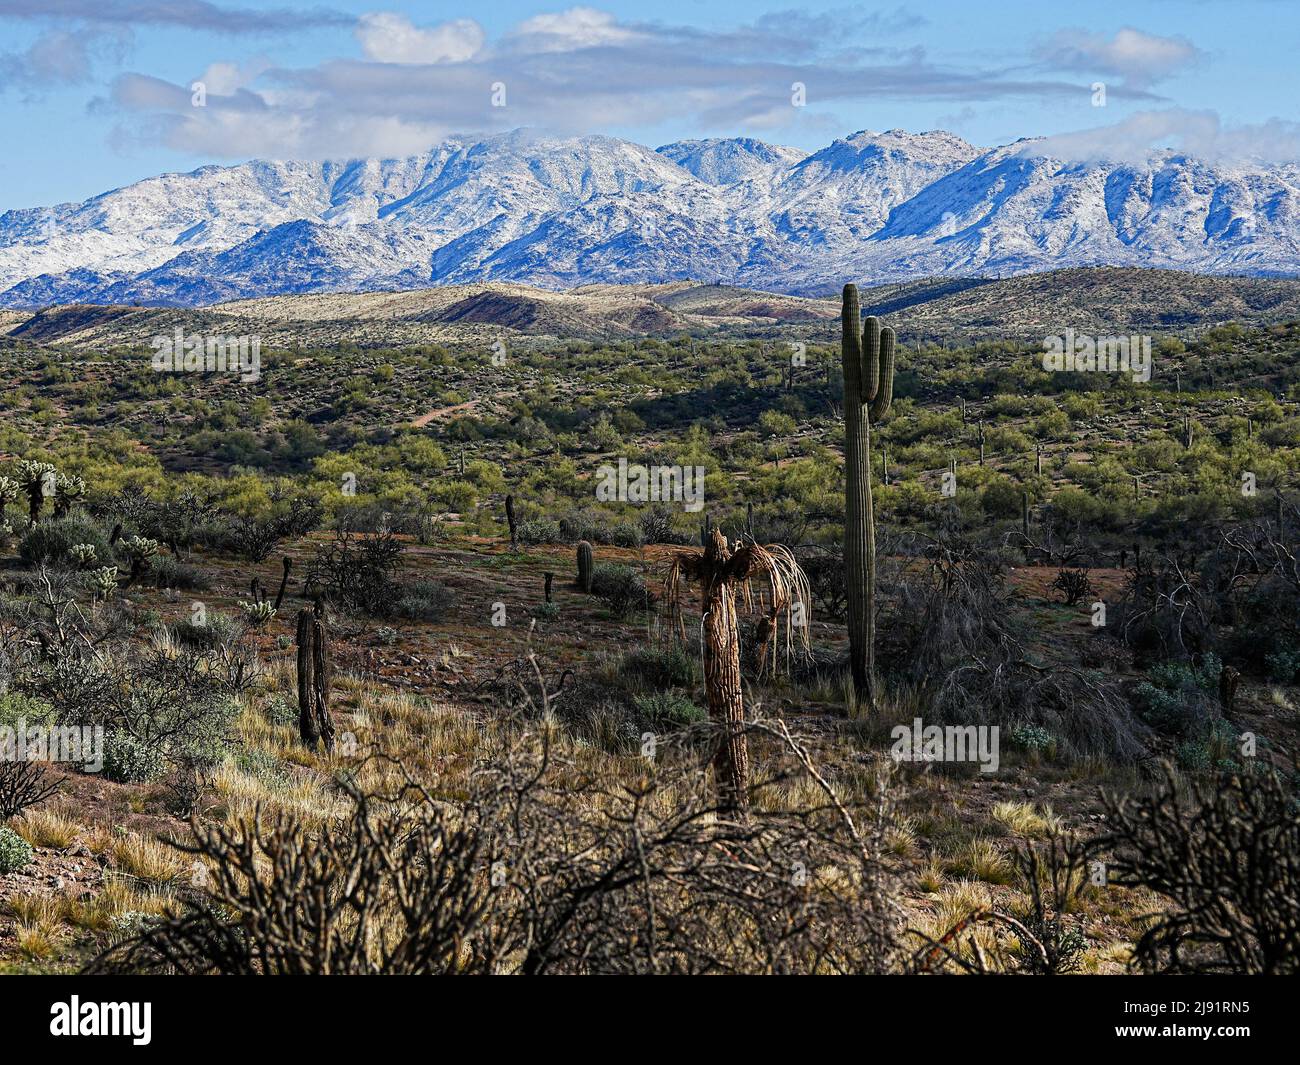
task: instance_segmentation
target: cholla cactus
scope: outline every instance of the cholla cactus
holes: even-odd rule
[[[117,591],[118,570],[116,566],[106,566],[92,573],[92,583],[94,590],[94,597],[96,601],[106,601],[114,597]]]
[[[72,546],[69,553],[79,570],[88,570],[98,561],[96,549],[93,544],[77,544]]]
[[[159,544],[157,540],[135,536],[124,542],[123,546],[131,563],[131,567],[128,583],[132,583],[148,570],[152,559],[159,552]]]
[[[87,488],[83,479],[79,476],[66,476],[62,474],[56,474],[55,481],[54,518],[62,518],[72,506],[82,503],[86,496]]]
[[[6,520],[5,509],[11,504],[15,503],[21,498],[22,492],[21,486],[15,481],[7,477],[0,476],[0,548],[7,548],[14,531],[12,525]]]
[[[0,512],[9,505],[17,502],[22,497],[22,488],[18,482],[8,477],[0,476]]]
[[[250,627],[259,628],[270,622],[276,615],[276,610],[273,604],[268,600],[260,600],[256,601],[243,601],[239,604],[244,613],[246,621]]]
[[[17,480],[22,490],[27,494],[29,506],[29,518],[32,525],[37,523],[45,498],[54,493],[56,470],[52,464],[30,460],[25,460],[19,463],[17,470]]]

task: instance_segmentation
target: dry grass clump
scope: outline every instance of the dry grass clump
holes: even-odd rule
[[[1003,801],[994,805],[991,812],[993,819],[1015,835],[1039,839],[1061,829],[1061,822],[1049,806],[1045,806],[1040,814],[1031,803],[1008,801]]]
[[[184,911],[110,948],[94,969],[308,973],[520,972],[860,972],[884,970],[892,964],[897,916],[887,902],[879,811],[835,793],[793,740],[783,764],[768,763],[764,786],[800,802],[738,818],[718,805],[707,775],[708,747],[662,745],[655,761],[630,759],[612,781],[607,755],[593,773],[591,756],[546,719],[503,727],[458,781],[422,781],[391,757],[371,756],[335,785],[345,811],[324,833],[285,812],[239,823],[198,826],[196,843],[181,850],[206,864],[211,880]]]
[[[27,810],[13,822],[11,827],[34,847],[55,850],[64,850],[72,845],[82,831],[82,826],[60,808],[52,806],[43,806]]]

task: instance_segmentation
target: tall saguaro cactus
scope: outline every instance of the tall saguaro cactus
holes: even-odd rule
[[[895,332],[889,327],[882,328],[875,315],[862,322],[857,287],[851,284],[844,286],[842,309],[842,350],[844,386],[846,507],[845,516],[845,550],[851,666],[855,692],[865,694],[869,703],[874,703],[874,638],[876,573],[874,518],[870,461],[870,428],[888,415],[892,400],[894,379]]]

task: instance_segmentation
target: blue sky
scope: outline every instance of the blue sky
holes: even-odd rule
[[[488,132],[521,126],[621,136],[654,146],[680,138],[743,135],[813,149],[861,128],[948,129],[981,146],[1067,133],[1060,143],[1082,154],[1175,146],[1197,153],[1299,158],[1300,134],[1289,116],[1300,93],[1295,58],[1300,45],[1300,6],[1285,0],[1162,0],[1064,5],[1002,0],[995,4],[926,0],[898,5],[670,0],[573,5],[500,0],[491,4],[229,0],[0,0],[0,135],[8,149],[0,159],[0,210],[80,199],[158,172],[250,159],[412,155],[454,132]],[[1095,106],[1097,81],[1106,84],[1105,107]],[[195,106],[194,82],[203,82],[202,106]]]

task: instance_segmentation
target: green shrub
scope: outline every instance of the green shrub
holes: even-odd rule
[[[1295,681],[1300,672],[1300,650],[1294,649],[1283,649],[1266,656],[1265,661],[1269,678],[1277,683],[1289,684]]]
[[[624,674],[641,680],[655,688],[663,689],[692,686],[698,678],[698,665],[695,657],[678,643],[664,645],[641,647],[628,652],[622,657],[621,668]]]
[[[270,723],[277,726],[296,726],[299,721],[299,709],[295,702],[283,695],[277,694],[268,697],[263,706],[264,714]]]
[[[112,917],[109,931],[110,939],[115,942],[137,936],[152,922],[157,922],[159,917],[140,911],[131,910],[119,913]]]
[[[1205,728],[1199,736],[1185,740],[1178,745],[1176,751],[1176,761],[1181,768],[1190,773],[1206,773],[1214,769],[1227,772],[1235,772],[1240,768],[1232,756],[1237,753],[1237,735],[1231,725],[1220,718]]]
[[[283,695],[277,694],[270,696],[263,705],[263,712],[270,723],[277,726],[297,726],[299,719],[299,709],[295,702]]]
[[[193,565],[181,562],[171,555],[154,557],[146,578],[148,584],[160,589],[197,590],[207,590],[210,586],[210,581],[205,572]]]
[[[227,645],[237,638],[241,630],[240,623],[233,616],[213,610],[205,613],[201,624],[196,620],[184,620],[176,623],[173,627],[173,632],[178,642],[185,646],[200,649],[209,649]]]
[[[708,719],[707,711],[700,707],[685,695],[670,691],[658,691],[652,693],[635,697],[634,704],[638,713],[652,725],[665,729],[680,728],[700,723]]]
[[[239,699],[218,695],[214,690],[208,698],[198,697],[190,705],[187,712],[192,715],[172,740],[162,745],[163,761],[208,767],[212,767],[221,762],[227,753],[229,740],[242,709]]]
[[[161,750],[153,745],[147,745],[124,731],[114,729],[107,732],[104,739],[104,756],[103,773],[108,779],[121,783],[145,783],[161,775],[165,766]]]
[[[1014,726],[1010,732],[1010,738],[1013,745],[1022,749],[1034,752],[1044,752],[1049,753],[1056,747],[1056,740],[1049,730],[1032,724]]]
[[[640,525],[630,522],[620,522],[613,526],[609,533],[609,542],[616,546],[628,548],[641,548],[644,544],[644,534]]]
[[[0,827],[0,875],[4,875],[22,868],[34,859],[34,850],[28,842],[8,827]]]
[[[560,609],[558,603],[553,602],[544,602],[540,604],[531,611],[532,616],[540,620],[547,621],[554,621],[560,617]]]
[[[1152,667],[1148,674],[1149,680],[1138,685],[1134,692],[1139,717],[1152,727],[1170,735],[1198,740],[1219,716],[1217,704],[1211,695],[1217,684],[1222,665],[1214,654],[1207,654],[1199,667],[1185,662],[1165,662]]]
[[[614,563],[599,563],[594,569],[592,579],[592,594],[603,601],[618,617],[624,617],[635,611],[648,609],[652,604],[653,598],[640,572],[630,566]]]
[[[267,750],[242,750],[235,755],[235,765],[241,772],[257,778],[273,786],[281,784],[287,779],[286,767],[275,755]]]
[[[96,558],[105,565],[111,564],[114,554],[102,529],[82,511],[73,511],[64,517],[40,521],[25,533],[19,544],[19,556],[30,565],[73,565],[72,548],[79,544],[94,546]]]
[[[586,540],[592,543],[610,543],[609,525],[606,515],[591,508],[583,508],[563,514],[559,521],[560,532],[563,541],[576,543],[577,541]]]
[[[549,518],[534,518],[520,521],[517,525],[517,537],[520,542],[526,544],[549,544],[563,542],[559,522]]]
[[[444,619],[450,608],[453,597],[451,590],[442,583],[431,581],[418,581],[401,587],[394,609],[395,615],[408,619],[435,623]]]
[[[55,724],[57,715],[54,707],[44,700],[14,692],[0,693],[0,727],[17,728],[21,722],[29,726]]]
[[[980,502],[985,513],[994,518],[1008,518],[1017,517],[1021,514],[1022,500],[1022,488],[1008,478],[999,476],[991,479],[980,492]]]

